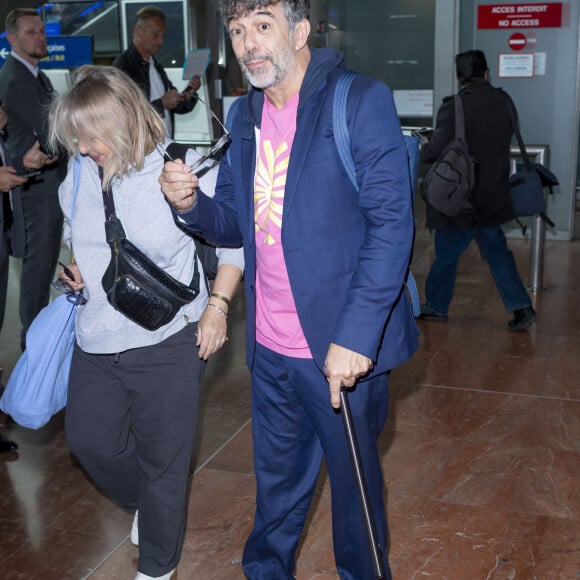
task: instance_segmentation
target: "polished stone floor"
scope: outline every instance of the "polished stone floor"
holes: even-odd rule
[[[506,330],[508,315],[504,312],[488,269],[473,244],[460,262],[455,296],[447,323],[421,322],[421,348],[410,362],[392,372],[390,420],[380,440],[385,477],[388,518],[391,532],[390,559],[394,579],[572,579],[580,577],[580,290],[580,242],[547,242],[545,256],[544,289],[532,298],[540,317],[529,332],[511,333]],[[19,454],[0,456],[0,579],[46,580],[133,580],[138,552],[128,541],[131,517],[115,507],[95,490],[65,447],[62,414],[38,431],[25,430],[1,415],[0,431],[19,443]],[[231,338],[225,349],[210,362],[204,381],[198,442],[193,463],[187,533],[176,580],[243,579],[240,562],[243,545],[252,525],[255,485],[252,469],[249,376],[243,361],[243,299],[239,295],[233,308]],[[336,578],[331,545],[328,484],[323,473],[297,560],[296,577],[301,580]],[[17,264],[13,264],[8,320],[0,337],[0,358],[8,375],[18,355],[18,331],[15,284]],[[430,233],[419,227],[413,268],[421,288],[434,253]],[[511,245],[525,281],[529,273],[529,241],[511,240]]]

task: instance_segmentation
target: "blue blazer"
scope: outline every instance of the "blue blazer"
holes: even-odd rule
[[[371,376],[386,371],[407,360],[417,348],[418,333],[404,286],[413,243],[414,225],[407,153],[390,90],[384,84],[359,75],[350,90],[347,112],[353,158],[357,169],[358,191],[351,184],[340,161],[332,130],[332,107],[334,86],[343,69],[341,56],[328,49],[313,49],[311,61],[301,88],[296,130],[287,176],[282,221],[282,244],[291,287],[302,328],[316,363],[322,368],[330,342],[370,357],[375,363]],[[252,367],[255,344],[255,274],[256,267],[253,190],[256,156],[256,136],[259,130],[264,94],[252,89],[241,101],[231,125],[233,139],[228,156],[221,160],[215,198],[199,194],[193,209],[178,216],[192,230],[200,233],[210,241],[235,246],[243,243],[246,263],[247,363]]]

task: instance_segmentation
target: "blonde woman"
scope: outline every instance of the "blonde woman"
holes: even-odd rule
[[[152,578],[170,579],[179,561],[186,524],[187,481],[196,427],[199,385],[204,368],[204,360],[226,342],[227,310],[242,275],[243,259],[239,250],[221,250],[219,271],[209,300],[202,280],[197,298],[184,306],[174,319],[156,331],[145,330],[109,305],[101,281],[111,256],[105,236],[102,187],[111,187],[116,209],[128,239],[171,276],[188,285],[194,272],[195,245],[193,239],[177,227],[157,180],[163,166],[163,151],[170,142],[165,137],[163,122],[137,86],[126,74],[112,67],[85,66],[78,70],[73,88],[53,103],[51,114],[51,142],[62,145],[72,154],[68,174],[60,189],[60,201],[65,217],[65,239],[74,255],[68,268],[74,279],[68,279],[63,268],[58,275],[75,291],[82,289],[87,302],[77,313],[77,340],[72,361],[66,417],[67,443],[99,488],[125,509],[139,513],[131,538],[140,546],[136,580]],[[75,156],[81,159],[80,179],[72,221],[70,217]],[[215,170],[210,170],[201,178],[212,191],[215,183]],[[191,150],[186,161],[193,163],[199,156]]]

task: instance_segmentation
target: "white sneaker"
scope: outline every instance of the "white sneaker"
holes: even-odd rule
[[[131,543],[135,546],[139,546],[139,542],[138,519],[138,510],[136,510],[133,521],[130,535],[130,539]]]
[[[175,569],[162,576],[156,577],[154,577],[138,572],[135,578],[135,580],[170,580],[170,579],[173,575],[175,573]]]

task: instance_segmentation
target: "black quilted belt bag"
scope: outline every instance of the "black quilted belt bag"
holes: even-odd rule
[[[197,254],[194,258],[194,275],[189,285],[181,283],[159,267],[127,238],[123,227],[116,215],[111,187],[103,188],[103,196],[106,217],[105,226],[107,242],[111,249],[111,260],[102,278],[102,286],[107,296],[108,301],[115,309],[140,326],[153,331],[169,323],[183,306],[191,302],[198,296],[200,277],[197,262]]]

